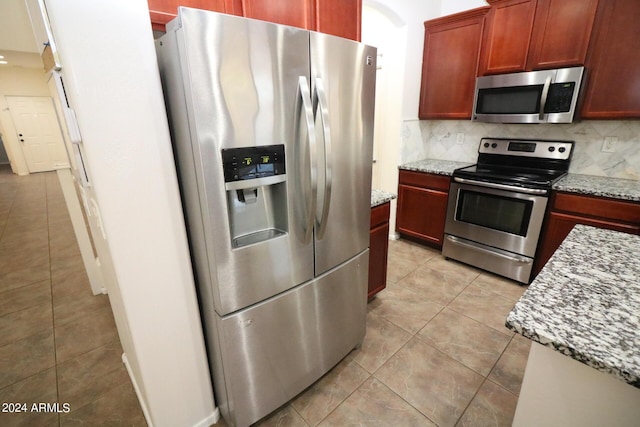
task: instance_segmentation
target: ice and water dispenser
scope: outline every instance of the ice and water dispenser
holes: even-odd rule
[[[266,146],[223,149],[222,156],[232,248],[238,248],[267,240],[288,233],[287,216],[286,178],[284,145],[272,145]]]

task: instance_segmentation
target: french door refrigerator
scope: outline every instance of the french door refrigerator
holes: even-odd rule
[[[157,41],[157,50],[178,168],[216,399],[224,418],[232,425],[247,426],[278,408],[318,379],[363,341],[365,333],[376,50],[361,43],[291,27],[195,9],[179,8],[178,16],[167,25],[167,33]]]

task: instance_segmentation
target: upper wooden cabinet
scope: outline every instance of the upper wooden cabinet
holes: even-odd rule
[[[153,30],[160,31],[165,31],[165,25],[171,20],[176,17],[178,7],[182,6],[230,14],[242,15],[242,4],[243,0],[148,0],[151,21]]]
[[[316,23],[315,30],[324,33],[338,36],[358,41],[361,41],[361,30],[362,0],[316,0]]]
[[[206,0],[148,0],[151,20],[153,29],[159,31],[164,31],[166,23],[175,17],[179,6],[184,6],[230,14],[313,30],[359,41],[361,34],[361,22],[362,0]]]
[[[583,98],[581,117],[594,119],[633,118],[640,118],[640,49],[637,44],[640,39],[640,0],[607,0],[600,2],[586,64],[587,74],[587,85]]]
[[[596,14],[598,0],[488,0],[491,6],[483,38],[478,75],[483,75],[584,65]]]
[[[484,20],[488,7],[485,7],[432,20],[425,22],[425,35],[419,113],[420,119],[435,119],[439,118],[456,119],[465,119],[471,117],[479,50]]]
[[[526,68],[527,55],[531,39],[536,4],[536,0],[489,0],[490,10],[487,15],[487,22],[483,37],[478,71],[478,75],[496,74],[522,71]]]
[[[315,23],[314,8],[314,0],[271,0],[267,1],[261,0],[242,0],[243,12],[243,16],[247,17],[281,24],[310,29],[314,28]]]
[[[567,67],[584,64],[597,10],[598,0],[538,0],[527,64],[529,70]]]

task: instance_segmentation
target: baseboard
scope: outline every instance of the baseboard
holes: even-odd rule
[[[220,414],[219,409],[220,408],[216,407],[213,413],[193,426],[194,427],[208,427],[214,424],[217,424],[220,419]]]
[[[125,353],[122,353],[122,360],[126,368],[128,374],[133,386],[145,418],[146,422],[149,427],[153,427],[153,425],[148,408],[138,385],[135,377],[132,372],[131,368]]]
[[[127,358],[125,352],[122,355],[122,360],[124,364],[137,396],[145,418],[146,422],[149,427],[153,427],[148,409],[146,403],[142,397],[139,387],[133,374]],[[193,427],[208,427],[214,424],[217,424],[220,419],[220,414],[219,409],[220,408],[216,407],[213,413],[208,416],[194,425]]]

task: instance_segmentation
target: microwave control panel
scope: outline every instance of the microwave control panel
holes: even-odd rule
[[[571,105],[575,90],[576,82],[567,82],[565,83],[554,83],[550,85],[548,96],[544,111],[546,113],[558,113],[569,112],[571,109]]]

